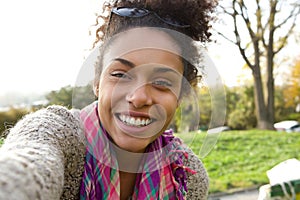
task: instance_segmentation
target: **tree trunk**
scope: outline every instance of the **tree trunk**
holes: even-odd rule
[[[267,47],[267,93],[267,105],[268,117],[269,125],[270,125],[269,129],[273,130],[275,129],[273,125],[274,123],[275,113],[274,111],[275,107],[274,82],[273,72],[274,62],[274,55],[275,57],[274,50],[274,30],[275,32],[274,26],[276,7],[277,2],[275,1],[273,5],[271,6],[270,23],[269,39]]]
[[[273,62],[274,56],[273,49],[274,48],[270,49],[271,47],[269,46],[267,58],[267,111],[268,116],[267,116],[269,124],[269,128],[268,129],[274,130],[274,126],[273,126],[275,118],[274,120],[274,116],[275,114],[274,110],[275,104],[274,99],[275,94],[274,96],[274,87],[273,68],[274,64]]]
[[[264,95],[263,88],[262,79],[260,69],[256,66],[253,70],[252,72],[254,80],[254,96],[256,109],[257,123],[257,128],[260,129],[268,129],[269,127],[269,125],[267,111],[264,99]]]
[[[254,80],[254,96],[256,109],[257,123],[257,128],[260,129],[273,129],[273,123],[271,120],[270,122],[268,106],[270,104],[266,104],[264,93],[262,77],[261,78],[260,58],[260,54],[259,41],[257,38],[253,38],[253,42],[255,53],[254,52],[255,58],[255,64],[252,68],[252,72]],[[269,91],[267,94],[269,99]]]

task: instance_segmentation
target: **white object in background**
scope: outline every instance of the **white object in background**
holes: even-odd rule
[[[294,158],[293,159],[289,159],[280,163],[271,169],[267,171],[267,175],[271,186],[285,182],[290,182],[288,181],[296,180],[300,179],[300,161]]]

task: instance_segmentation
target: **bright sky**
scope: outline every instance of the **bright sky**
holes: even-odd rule
[[[1,26],[0,39],[0,51],[1,55],[0,64],[0,94],[16,91],[25,93],[30,92],[37,92],[58,89],[69,84],[74,84],[77,74],[84,60],[85,50],[91,47],[92,42],[88,32],[89,28],[95,21],[95,13],[101,4],[95,0],[10,0],[8,1],[0,1],[0,22]]]
[[[0,38],[0,51],[1,55],[0,64],[0,95],[10,92],[20,92],[25,93],[47,91],[58,89],[64,86],[74,84],[81,66],[87,53],[86,49],[90,48],[92,43],[92,38],[88,35],[89,28],[95,21],[95,14],[101,7],[101,0],[11,0],[7,1],[0,1],[0,23],[1,27]],[[209,53],[211,56],[226,84],[231,85],[235,82],[241,72],[241,67],[243,64],[237,49],[228,43],[223,43],[222,46],[215,45],[211,48]]]

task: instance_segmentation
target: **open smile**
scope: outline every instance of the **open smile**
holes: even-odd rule
[[[134,116],[127,114],[123,114],[119,113],[114,115],[123,123],[128,126],[139,127],[144,127],[149,125],[155,121],[157,121],[153,118],[142,116]]]

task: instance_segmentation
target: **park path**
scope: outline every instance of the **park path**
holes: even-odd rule
[[[255,188],[256,189],[251,189],[243,191],[236,192],[231,194],[225,194],[213,195],[209,196],[208,200],[257,200],[258,198],[259,190]]]

